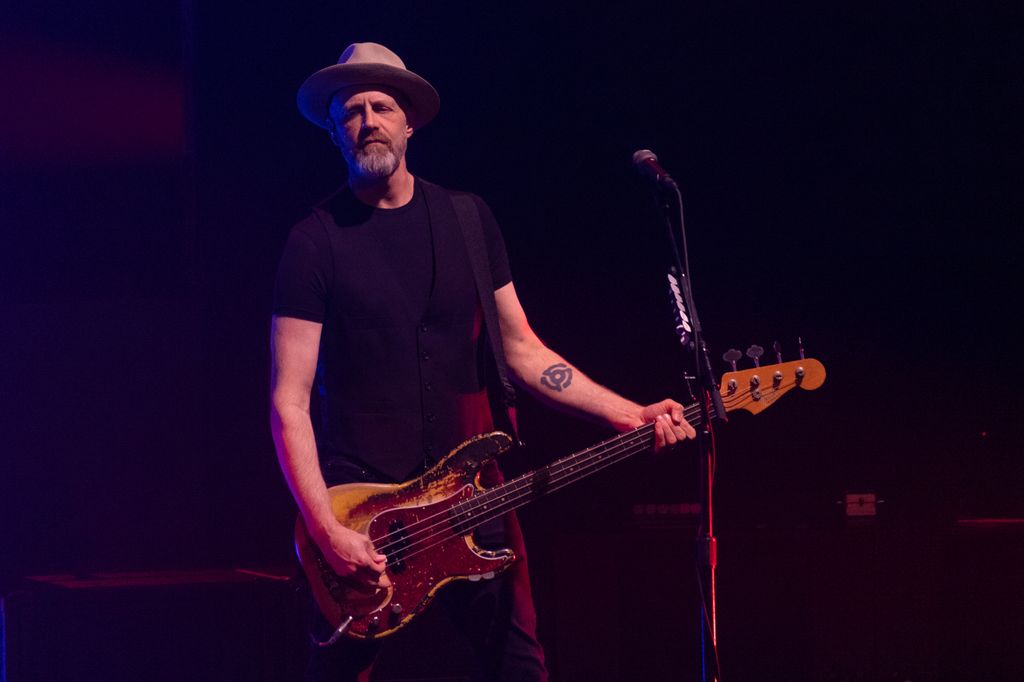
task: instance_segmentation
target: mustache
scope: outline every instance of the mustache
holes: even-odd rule
[[[385,145],[390,149],[392,145],[390,140],[384,137],[376,136],[372,136],[360,141],[358,145],[361,150],[372,143],[377,142],[381,143]]]

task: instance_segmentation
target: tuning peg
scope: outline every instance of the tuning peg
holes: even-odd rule
[[[805,353],[802,341],[802,337],[798,337],[798,344],[799,356],[801,360],[805,359]]]
[[[747,357],[751,358],[753,360],[756,367],[760,367],[759,359],[763,355],[764,351],[763,347],[754,344],[749,347],[746,352]]]
[[[776,360],[778,364],[782,364],[781,344],[776,340],[773,344],[773,348],[776,354]]]
[[[731,348],[722,355],[723,360],[731,364],[732,371],[737,371],[737,361],[742,357],[742,353],[737,349]]]

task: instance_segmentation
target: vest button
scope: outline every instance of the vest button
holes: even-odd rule
[[[429,353],[424,351],[421,356],[422,360],[425,361],[429,361],[430,357]]]
[[[428,413],[426,416],[427,421],[431,423],[435,422],[436,416],[432,413]]]
[[[424,385],[424,390],[430,392],[428,391],[432,391],[433,387],[431,382],[426,382]]]
[[[428,328],[426,324],[420,324],[419,326],[419,330],[422,334],[423,333],[427,332]]]

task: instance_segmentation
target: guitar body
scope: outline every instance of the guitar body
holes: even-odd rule
[[[459,525],[459,506],[483,489],[478,481],[481,468],[510,447],[512,438],[498,431],[468,439],[422,476],[401,484],[351,483],[328,488],[335,517],[348,528],[369,535],[377,550],[388,557],[386,572],[392,584],[388,589],[372,587],[341,577],[333,571],[309,535],[300,516],[295,533],[296,550],[318,606],[327,620],[336,628],[349,621],[344,635],[359,639],[373,639],[393,633],[426,608],[439,588],[454,580],[489,580],[508,568],[516,558],[512,550],[487,550],[475,545],[471,530]]]

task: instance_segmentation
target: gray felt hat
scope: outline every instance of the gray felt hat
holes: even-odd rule
[[[367,42],[351,44],[341,55],[337,64],[320,70],[309,77],[297,91],[297,105],[305,117],[318,126],[325,127],[331,97],[342,88],[359,85],[383,85],[393,87],[405,96],[403,105],[410,126],[417,128],[424,126],[437,115],[440,105],[439,96],[434,88],[424,79],[406,68],[404,62],[393,52],[380,44]]]

